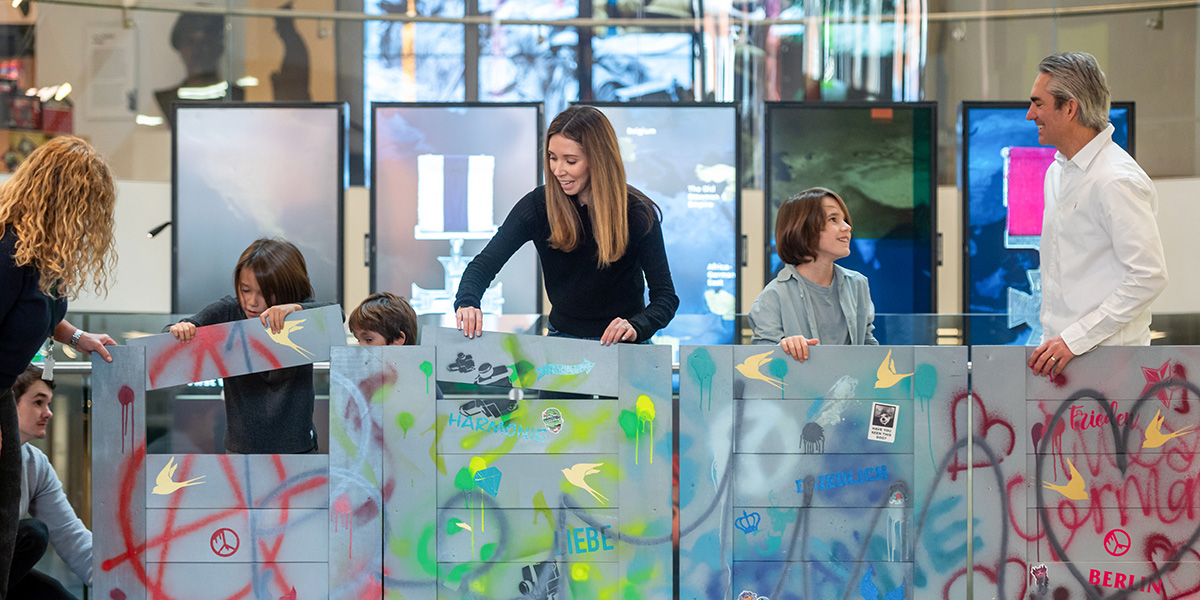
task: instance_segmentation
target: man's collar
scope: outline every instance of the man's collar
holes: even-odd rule
[[[1056,151],[1055,156],[1055,160],[1063,166],[1068,162],[1072,163],[1081,170],[1086,171],[1105,144],[1111,141],[1115,128],[1110,122],[1105,128],[1098,133],[1078,152],[1071,159],[1067,159],[1061,152]]]

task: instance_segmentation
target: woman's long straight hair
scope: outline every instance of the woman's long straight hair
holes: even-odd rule
[[[587,160],[591,193],[590,209],[593,235],[598,247],[597,266],[604,268],[622,257],[629,243],[629,192],[615,132],[606,117],[594,107],[576,105],[562,112],[551,123],[546,135],[547,147],[552,136],[559,135],[580,144]],[[544,160],[546,183],[547,209],[551,232],[549,240],[551,247],[566,252],[573,251],[580,243],[582,226],[571,200],[562,189],[552,171],[547,150]]]

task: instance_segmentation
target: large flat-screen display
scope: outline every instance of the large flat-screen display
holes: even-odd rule
[[[542,113],[540,104],[444,104],[372,103],[371,290],[392,292],[407,297],[418,314],[454,314],[453,303],[463,270],[489,240],[517,202],[540,183],[542,163],[541,152]],[[539,269],[535,247],[527,243],[506,263],[483,297],[481,309],[487,314],[527,314],[540,312]]]
[[[867,276],[876,313],[927,313],[935,311],[936,239],[934,232],[936,165],[936,104],[930,102],[906,103],[767,103],[766,195],[768,202],[766,228],[768,240],[767,281],[776,276],[783,266],[775,250],[775,218],[782,201],[810,187],[826,187],[838,193],[845,201],[853,223],[851,254],[836,263]],[[889,338],[877,322],[876,336],[884,343],[909,343],[896,338]]]
[[[192,314],[221,297],[234,294],[233,270],[242,251],[259,237],[279,237],[290,241],[302,251],[317,301],[342,302],[342,261],[343,201],[346,184],[346,154],[347,110],[344,103],[298,104],[187,103],[174,106],[172,176],[173,267],[172,312]]]
[[[619,143],[628,183],[648,195],[663,211],[662,229],[673,281],[680,304],[673,321],[657,335],[656,341],[674,344],[732,344],[734,340],[734,318],[739,309],[739,257],[738,114],[734,104],[633,104],[597,104],[613,125]]]
[[[1038,144],[1037,125],[1025,119],[1029,102],[963,102],[960,106],[959,180],[964,201],[963,305],[966,312],[998,315],[995,319],[977,318],[969,320],[969,344],[1040,344],[1040,264],[1038,251],[1043,215],[1043,185],[1047,169],[1054,159],[1055,148]],[[1109,119],[1114,126],[1113,140],[1133,155],[1134,103],[1112,103]]]

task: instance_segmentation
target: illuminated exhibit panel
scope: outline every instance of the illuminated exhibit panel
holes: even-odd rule
[[[728,593],[724,597],[821,599],[828,598],[920,598],[965,597],[966,583],[957,576],[967,565],[965,552],[942,550],[966,545],[967,503],[965,481],[953,468],[963,467],[966,412],[957,410],[956,396],[966,391],[966,348],[886,347],[826,347],[801,364],[768,346],[685,347],[681,350],[679,423],[680,571],[691,574],[680,582],[680,597],[713,597],[713,589]]]
[[[540,107],[534,104],[377,104],[373,105],[371,290],[388,291],[408,297],[417,314],[452,314],[454,297],[463,271],[475,254],[482,250],[518,200],[538,185],[542,166],[540,139],[542,126]],[[539,312],[540,292],[536,251],[531,245],[521,248],[497,275],[480,306],[486,314],[526,314]]]
[[[672,277],[680,304],[673,321],[655,337],[655,342],[677,344],[726,344],[734,342],[734,316],[738,311],[738,218],[739,210],[737,109],[731,105],[635,105],[607,104],[598,106],[613,125],[618,138],[628,183],[646,194],[662,209],[662,230]]]
[[[1053,162],[1056,149],[1039,144],[1036,124],[1025,119],[1029,104],[1021,102],[963,102],[960,106],[960,181],[967,208],[964,212],[963,305],[968,313],[1007,314],[1007,319],[975,319],[970,324],[970,344],[1036,344],[1041,338],[1040,318],[1041,292],[1039,246],[1044,204],[1043,191],[1046,171]],[[1133,154],[1134,103],[1113,103],[1109,116],[1114,128],[1113,141]]]
[[[826,187],[838,193],[846,203],[854,226],[851,254],[837,263],[868,277],[876,313],[925,313],[934,311],[934,267],[936,259],[933,225],[934,212],[936,104],[932,103],[767,103],[767,175],[767,279],[774,277],[782,267],[774,247],[775,216],[783,200],[810,187]],[[884,343],[904,343],[887,337],[886,330],[875,333]]]
[[[259,237],[280,237],[296,245],[303,255],[316,300],[340,302],[342,287],[342,206],[346,181],[346,109],[344,104],[186,104],[175,107],[173,144],[172,181],[173,265],[172,312],[193,314],[220,297],[234,294],[232,274],[241,252]]]

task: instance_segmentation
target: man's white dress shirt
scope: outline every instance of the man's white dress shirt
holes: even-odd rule
[[[1101,345],[1150,345],[1150,304],[1166,287],[1167,277],[1164,253],[1156,221],[1157,193],[1150,179],[1129,154],[1111,140],[1114,127],[1110,124],[1071,159],[1057,152],[1045,178],[1045,210],[1040,246],[1042,289],[1041,319],[1045,341],[1060,334],[1071,352],[1078,355]]]

